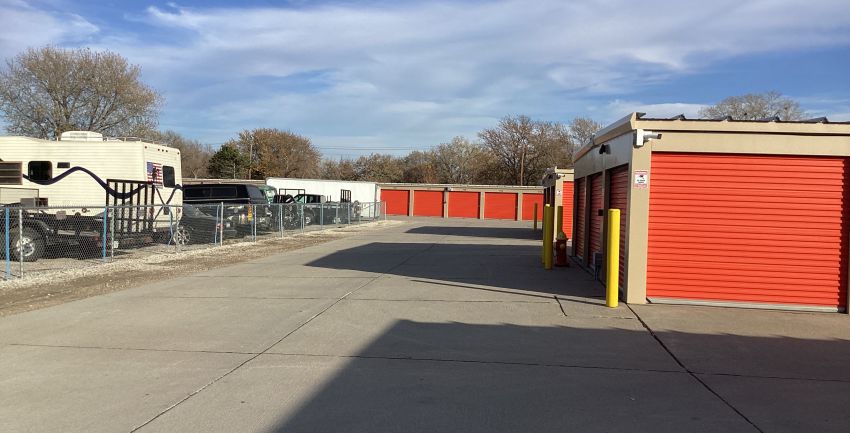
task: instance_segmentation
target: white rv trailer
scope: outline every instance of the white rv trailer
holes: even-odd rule
[[[96,208],[115,203],[115,198],[119,204],[145,191],[134,191],[128,188],[130,183],[151,182],[155,187],[149,199],[133,200],[134,203],[161,205],[165,204],[182,205],[182,193],[178,187],[182,183],[180,151],[176,148],[140,141],[127,141],[103,138],[99,133],[71,131],[62,134],[59,140],[48,140],[18,136],[0,136],[0,204],[12,204],[33,202],[39,206],[66,207],[65,211],[85,213],[97,212]],[[110,185],[110,181],[123,181],[128,185],[116,184]]]
[[[180,153],[178,149],[141,141],[105,139],[98,132],[70,131],[62,134],[59,140],[48,140],[17,136],[0,136],[0,206],[24,206],[18,212],[8,211],[15,221],[9,221],[12,227],[18,227],[18,213],[23,212],[24,241],[17,247],[26,260],[37,260],[47,245],[68,242],[105,242],[99,231],[103,227],[105,206],[114,206],[109,216],[111,226],[110,237],[114,241],[141,237],[145,239],[164,236],[180,216],[171,213],[167,205],[181,206],[182,202]],[[14,232],[10,234],[13,243],[18,242]]]
[[[280,178],[272,177],[266,179],[266,184],[276,189],[279,194],[290,194],[294,196],[300,191],[309,194],[321,195],[329,202],[340,202],[345,198],[341,195],[343,190],[351,192],[350,202],[359,202],[362,206],[363,217],[376,217],[380,212],[375,206],[365,205],[379,201],[379,188],[376,183],[363,181],[348,181],[292,178]]]

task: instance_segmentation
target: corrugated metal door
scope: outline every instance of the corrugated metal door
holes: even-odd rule
[[[452,191],[448,193],[448,217],[469,218],[479,218],[479,192],[466,192]]]
[[[572,235],[573,212],[574,194],[574,182],[563,182],[562,197],[562,201],[560,204],[563,208],[563,216],[562,220],[563,224],[563,231],[567,237]]]
[[[409,190],[393,190],[381,189],[381,201],[386,202],[386,213],[389,215],[408,215],[409,197]]]
[[[484,218],[489,219],[508,219],[512,220],[516,218],[517,204],[517,193],[509,193],[485,192]]]
[[[578,195],[576,202],[576,210],[577,214],[576,221],[576,229],[574,235],[574,255],[583,259],[585,255],[586,210],[586,178],[581,178],[576,181],[576,192]]]
[[[615,168],[610,171],[609,202],[609,209],[620,209],[620,231],[619,254],[619,286],[621,289],[625,288],[625,262],[626,258],[625,247],[627,236],[626,232],[628,211],[628,199],[629,177],[628,164],[620,167]]]
[[[652,298],[671,298],[831,307],[846,307],[850,199],[848,158],[674,153],[653,153],[650,183],[650,202],[647,277],[647,297]]]
[[[414,190],[414,197],[413,210],[414,216],[432,216],[441,217],[443,214],[443,191]]]
[[[591,264],[595,253],[602,251],[602,223],[603,217],[598,213],[604,207],[604,192],[602,182],[603,179],[601,173],[590,177],[591,192],[590,205],[590,232],[589,237],[590,251],[590,255],[587,262]]]
[[[538,221],[542,221],[543,198],[543,194],[527,193],[523,193],[522,212],[522,220],[532,221],[534,218],[534,204],[537,204],[538,213],[537,217]]]

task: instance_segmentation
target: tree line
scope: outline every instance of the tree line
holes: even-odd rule
[[[591,118],[577,117],[568,124],[533,119],[524,115],[506,116],[471,138],[459,136],[424,150],[413,151],[404,156],[376,153],[355,158],[325,159],[309,138],[288,130],[273,128],[246,129],[217,149],[173,131],[161,131],[157,128],[159,111],[164,103],[162,95],[140,81],[140,68],[116,53],[106,51],[96,52],[89,49],[65,49],[48,46],[29,49],[8,60],[0,73],[0,107],[8,133],[55,140],[63,131],[80,130],[99,132],[109,136],[131,136],[176,147],[181,151],[183,176],[252,179],[271,177],[313,178],[385,182],[532,185],[537,184],[546,167],[572,167],[574,152],[591,138],[602,126]],[[807,116],[799,103],[776,92],[765,92],[729,97],[700,111],[700,117],[748,120],[777,117],[781,120],[799,120]]]

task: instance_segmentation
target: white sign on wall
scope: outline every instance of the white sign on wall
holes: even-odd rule
[[[648,171],[643,170],[639,170],[634,172],[634,188],[648,188],[649,176]]]

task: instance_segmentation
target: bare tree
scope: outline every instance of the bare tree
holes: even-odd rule
[[[504,117],[495,128],[486,129],[478,134],[484,145],[500,163],[501,168],[505,174],[504,182],[519,185],[537,184],[546,167],[557,166],[563,167],[571,165],[572,145],[568,129],[564,124],[533,120],[526,116]]]
[[[475,183],[481,176],[482,171],[486,165],[489,156],[486,149],[464,137],[456,136],[448,143],[443,143],[433,148],[433,158],[439,182],[458,184],[468,184]]]
[[[307,178],[319,176],[319,164],[321,155],[309,139],[289,131],[266,128],[241,131],[238,138],[230,140],[224,144],[238,148],[248,159],[248,177],[252,179],[263,179],[267,177],[286,177]]]
[[[338,161],[324,159],[320,164],[319,170],[321,179],[335,180],[352,181],[360,180],[355,169],[353,160],[347,159],[341,159]]]
[[[354,161],[354,167],[359,179],[376,182],[400,182],[403,178],[404,168],[402,159],[389,154],[372,154],[368,156],[362,156]]]
[[[162,102],[162,96],[139,80],[140,68],[130,64],[122,56],[108,51],[94,52],[88,49],[67,50],[49,46],[38,49],[29,49],[7,61],[6,67],[0,72],[0,108],[7,123],[7,129],[9,133],[42,138],[56,138],[66,130],[83,130],[99,132],[113,136],[134,135],[139,132],[152,130],[156,126],[158,110]]]
[[[577,117],[570,122],[569,129],[569,134],[575,148],[579,148],[589,142],[595,133],[602,129],[603,125],[589,118],[583,117]]]
[[[782,120],[801,120],[807,115],[798,102],[786,97],[775,91],[763,93],[756,93],[727,97],[715,105],[701,109],[698,114],[704,118],[719,118],[729,116],[735,120],[754,120],[770,118],[775,116]]]
[[[181,154],[182,177],[200,178],[208,176],[208,172],[209,162],[214,152],[212,150],[210,145],[205,145],[197,140],[189,139],[172,130],[168,130],[163,132],[157,131],[153,131],[142,137],[154,142],[167,144],[180,150]]]
[[[433,151],[413,151],[402,159],[403,172],[401,181],[409,183],[435,183],[439,181],[435,166],[435,156]]]

